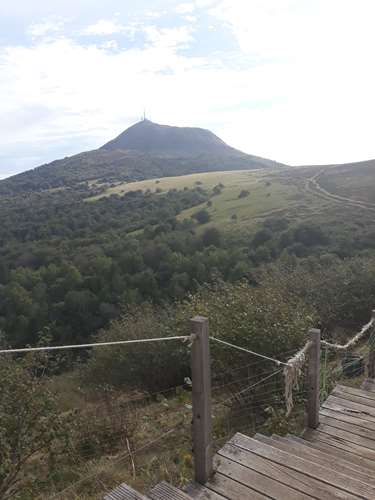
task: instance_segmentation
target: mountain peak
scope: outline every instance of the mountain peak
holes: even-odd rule
[[[172,156],[180,156],[197,157],[201,155],[212,154],[223,156],[231,155],[232,156],[243,155],[243,153],[229,146],[217,136],[208,130],[194,127],[180,127],[158,124],[146,119],[144,119],[128,128],[113,140],[105,144],[101,149],[109,151],[120,150],[132,150],[148,154],[154,154]]]

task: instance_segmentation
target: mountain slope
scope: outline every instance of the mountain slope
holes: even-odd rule
[[[164,125],[160,125],[147,120],[143,120],[130,127],[116,138],[100,148],[107,151],[120,150],[134,150],[143,153],[161,155],[178,155],[190,157],[196,157],[202,155],[212,154],[217,155],[243,156],[243,153],[229,146],[217,136],[208,130],[200,128],[184,127],[179,127]]]
[[[4,195],[40,191],[53,188],[72,187],[80,183],[93,180],[110,183],[121,181],[134,181],[158,177],[182,175],[200,172],[265,168],[282,166],[279,163],[255,156],[249,155],[230,147],[210,131],[198,128],[175,127],[160,125],[145,120],[132,126],[113,140],[96,150],[78,154],[31,170],[4,180],[0,182],[0,194]]]

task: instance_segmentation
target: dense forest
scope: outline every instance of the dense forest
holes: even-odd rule
[[[199,284],[208,283],[218,278],[232,282],[245,278],[255,286],[257,282],[253,271],[259,266],[274,261],[284,254],[299,258],[330,253],[342,258],[373,250],[375,242],[365,227],[354,235],[344,231],[339,237],[322,224],[291,220],[284,216],[271,216],[263,220],[255,231],[225,232],[210,222],[210,216],[206,208],[225,186],[219,185],[211,189],[204,189],[200,186],[165,192],[130,191],[122,195],[112,195],[92,202],[87,198],[93,194],[85,184],[75,189],[65,189],[3,197],[0,202],[0,327],[7,345],[18,346],[36,343],[41,335],[48,332],[53,342],[57,343],[85,341],[119,315],[124,306],[146,302],[158,304],[184,298],[188,292],[195,291]],[[178,216],[182,211],[192,207],[197,207],[192,216],[184,219]]]

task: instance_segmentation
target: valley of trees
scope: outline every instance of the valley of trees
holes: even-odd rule
[[[86,341],[120,314],[125,306],[147,302],[157,304],[182,299],[201,284],[211,282],[218,278],[231,282],[245,278],[255,286],[257,282],[254,272],[259,266],[270,263],[285,255],[298,259],[321,255],[344,258],[372,251],[375,247],[375,239],[371,237],[371,228],[359,225],[355,235],[346,230],[343,222],[334,233],[327,225],[304,221],[296,222],[284,216],[270,216],[261,223],[256,231],[226,232],[211,224],[209,212],[204,208],[224,186],[215,186],[211,191],[198,186],[192,189],[172,190],[165,193],[135,191],[91,201],[85,198],[93,194],[85,185],[76,189],[67,189],[7,197],[0,200],[0,329],[3,333],[3,342],[16,347],[36,343],[40,335],[48,331],[54,344]],[[184,209],[198,207],[190,218],[180,219],[179,215]]]

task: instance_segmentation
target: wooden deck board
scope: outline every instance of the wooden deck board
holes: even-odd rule
[[[238,500],[242,499],[247,500],[265,500],[270,498],[265,496],[258,492],[218,472],[214,474],[214,475],[210,482],[208,482],[206,486],[213,491],[217,492],[227,499],[232,500]]]
[[[374,463],[375,457],[373,451],[353,443],[349,442],[344,439],[340,438],[318,431],[308,429],[304,434],[304,438],[313,442],[321,442],[326,443],[337,448],[342,449],[350,453],[366,459],[373,463]]]
[[[310,430],[305,433],[303,441],[304,440],[313,447],[329,453],[335,457],[339,456],[341,457],[345,457],[345,460],[350,461],[375,472],[375,462],[372,460],[365,457],[360,454],[354,453],[350,446],[345,446],[345,442],[338,442],[330,439],[330,436],[324,434],[320,437],[317,431]]]
[[[340,429],[324,423],[321,423],[318,428],[320,433],[324,433],[347,442],[355,444],[367,449],[372,452],[371,458],[375,460],[375,442],[371,439],[366,438],[345,430]]]
[[[291,488],[302,494],[323,500],[332,498],[332,495],[327,492],[321,483],[303,475],[298,473],[293,473],[285,466],[281,466],[268,460],[229,444],[227,444],[218,452],[220,457],[227,458],[263,475],[265,481],[272,479],[281,484]]]
[[[320,412],[320,416],[325,416],[337,419],[343,422],[354,425],[367,430],[375,432],[375,422],[371,422],[362,418],[356,414],[346,412],[342,412],[337,410],[333,410],[327,407],[323,407]]]
[[[334,463],[344,467],[344,469],[349,468],[359,474],[358,478],[366,482],[370,481],[370,484],[375,484],[375,480],[374,471],[365,460],[353,460],[351,455],[349,456],[345,451],[334,448],[327,445],[316,446],[312,443],[299,437],[289,435],[284,438],[278,438],[295,444],[308,453],[312,453],[319,459],[322,455],[332,462],[334,459]]]
[[[136,491],[125,483],[123,483],[109,493],[103,497],[103,500],[146,500],[149,498]]]
[[[360,482],[321,466],[295,456],[238,433],[234,436],[230,442],[238,446],[281,466],[287,467],[293,474],[298,473],[302,474],[307,478],[323,483],[326,489],[337,495],[338,490],[345,492],[346,498],[354,498],[359,494],[364,498],[374,499],[374,494],[372,489]]]
[[[332,404],[346,409],[346,411],[351,411],[354,415],[354,413],[359,415],[363,418],[370,421],[375,422],[375,409],[368,406],[364,404],[361,404],[331,395],[330,395],[327,400],[323,405],[323,407],[326,407],[326,403]]]
[[[369,430],[344,421],[339,418],[325,415],[321,413],[320,416],[320,426],[325,425],[336,428],[343,431],[350,432],[351,434],[359,436],[370,441],[375,441],[375,431]],[[375,442],[372,444],[375,445]]]
[[[375,393],[373,392],[347,386],[341,385],[337,384],[339,385],[336,385],[336,390],[361,397],[375,401]]]
[[[313,498],[317,500],[346,499],[344,500],[375,499],[375,382],[367,380],[365,385],[360,389],[338,385],[321,407],[319,427],[315,430],[307,429],[304,433],[303,438],[289,435],[285,437],[256,435],[252,438],[238,433],[219,450],[214,458],[214,474],[205,485],[190,484],[186,491],[182,491],[164,482],[160,483],[150,491],[149,496],[144,496],[123,485],[113,492],[115,496],[108,496],[104,498],[125,499],[181,500],[185,499],[208,500],[309,500]],[[370,392],[367,387],[374,388]]]
[[[301,446],[300,444],[278,436],[274,436],[273,438],[262,436],[257,436],[258,440],[309,461],[327,468],[333,471],[366,483],[373,489],[375,499],[375,478],[371,475],[360,469],[359,467],[355,468],[349,463],[339,460],[332,461],[332,456],[323,453],[312,448],[309,449],[308,446]]]
[[[338,387],[335,387],[331,394],[336,397],[364,405],[375,410],[375,400],[368,398],[363,397],[363,396],[342,390]]]
[[[162,480],[162,482],[156,485],[149,493],[149,497],[153,500],[187,500],[191,499],[191,496],[182,491],[166,482]]]
[[[190,483],[186,489],[186,493],[192,498],[196,500],[225,500],[226,498],[218,493],[211,490],[206,487],[196,483]]]
[[[285,485],[278,480],[276,480],[269,476],[266,476],[244,465],[244,461],[240,464],[232,459],[234,454],[238,451],[228,445],[228,447],[223,449],[220,456],[216,460],[218,472],[237,481],[258,492],[272,498],[278,498],[281,500],[295,500],[311,498],[311,497],[290,487]],[[227,458],[229,456],[232,458]]]

